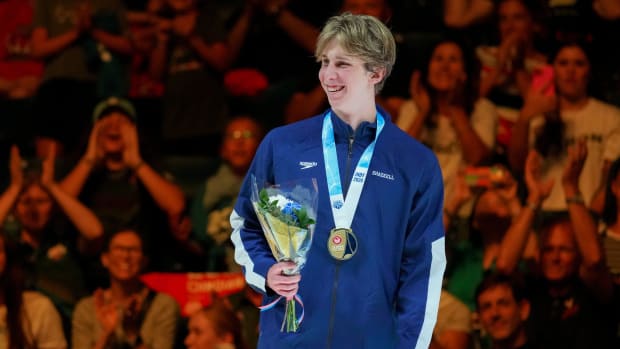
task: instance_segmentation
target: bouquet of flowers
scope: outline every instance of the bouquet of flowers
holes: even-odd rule
[[[256,182],[256,178],[252,177],[253,186],[252,191],[252,200],[253,206],[273,255],[278,262],[287,261],[294,262],[296,266],[285,273],[292,275],[299,273],[305,264],[312,240],[316,219],[318,196],[318,188],[316,179],[301,180],[278,185],[268,186],[259,190]],[[296,301],[303,305],[297,294],[294,299],[287,301],[284,317],[281,330],[289,332],[296,332],[303,318],[303,309],[299,320],[296,314],[295,305]],[[282,297],[280,297],[273,303],[261,309],[266,310],[274,306]]]

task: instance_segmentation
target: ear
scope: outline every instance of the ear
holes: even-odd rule
[[[529,317],[530,311],[530,302],[524,299],[519,302],[519,307],[520,317],[522,321],[526,321]]]
[[[382,81],[384,78],[386,73],[386,69],[384,68],[379,68],[372,72],[370,72],[370,82],[375,85]]]

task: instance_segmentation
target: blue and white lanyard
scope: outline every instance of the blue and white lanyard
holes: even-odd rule
[[[384,118],[377,112],[377,128],[375,139],[367,146],[357,164],[348,191],[346,201],[344,198],[339,169],[334,134],[333,125],[331,119],[331,112],[328,112],[324,118],[322,132],[322,141],[326,175],[332,211],[336,228],[350,228],[361,194],[367,175],[370,162],[372,158],[377,140],[385,124]]]

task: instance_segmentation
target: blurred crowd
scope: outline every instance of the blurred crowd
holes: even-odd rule
[[[0,175],[0,348],[254,348],[257,342],[260,295],[249,287],[236,295],[219,299],[184,320],[177,302],[168,295],[148,289],[139,277],[146,272],[238,272],[230,239],[229,217],[242,181],[264,134],[273,128],[322,113],[329,105],[317,77],[319,65],[313,55],[321,23],[340,12],[373,15],[388,24],[398,42],[396,67],[376,100],[402,130],[434,150],[442,170],[448,264],[431,349],[503,348],[620,348],[620,63],[620,1],[614,0],[123,0],[0,0],[0,161],[7,165]]]

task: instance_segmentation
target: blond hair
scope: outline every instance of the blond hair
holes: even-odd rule
[[[318,38],[315,52],[315,56],[320,62],[321,56],[328,45],[335,40],[348,53],[364,61],[366,69],[372,73],[385,68],[385,74],[382,80],[375,85],[375,93],[378,93],[382,88],[394,65],[396,57],[396,47],[393,35],[387,27],[375,17],[366,15],[354,15],[348,12],[341,15],[331,17],[327,22],[321,32]]]

